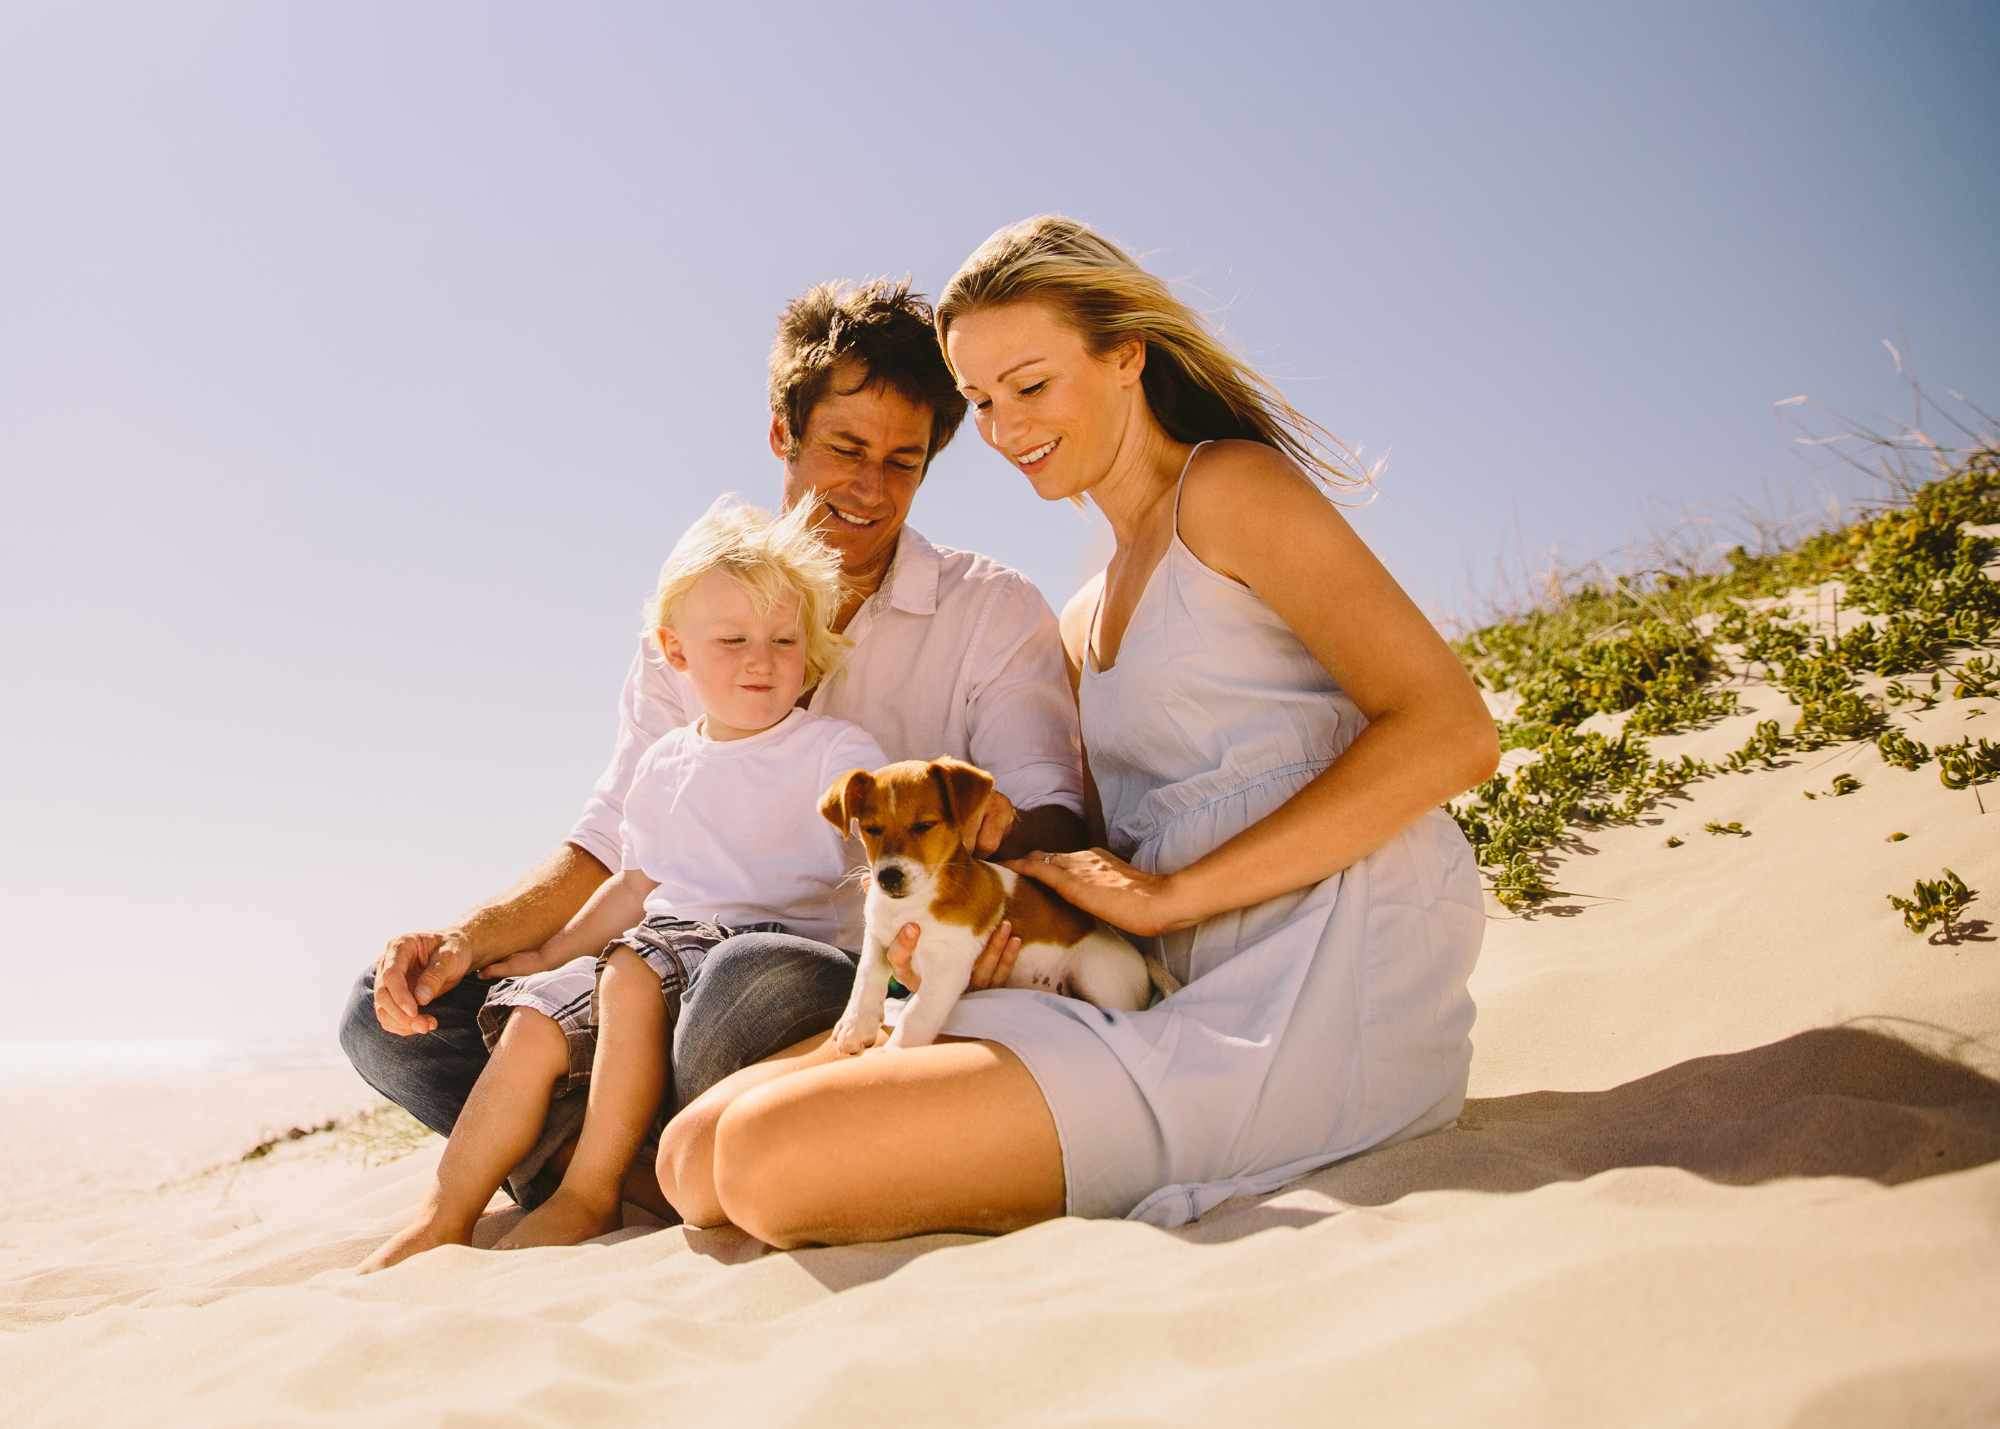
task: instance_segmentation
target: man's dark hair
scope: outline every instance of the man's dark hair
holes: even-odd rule
[[[964,418],[966,405],[938,348],[930,303],[911,290],[908,278],[896,284],[881,278],[855,286],[839,280],[818,284],[787,304],[780,319],[769,361],[769,399],[772,412],[784,425],[788,456],[796,455],[811,412],[828,391],[842,362],[852,361],[866,374],[852,391],[880,384],[931,410],[933,427],[925,464],[946,446]]]

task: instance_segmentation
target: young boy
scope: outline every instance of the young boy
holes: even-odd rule
[[[845,948],[859,944],[861,895],[841,837],[816,813],[819,796],[841,772],[888,762],[861,727],[797,709],[801,694],[830,672],[845,643],[829,629],[841,595],[839,559],[811,533],[809,503],[780,519],[720,502],[685,534],[664,565],[646,613],[669,666],[687,677],[704,712],[698,722],[668,732],[644,754],[627,800],[621,838],[623,866],[547,944],[508,963],[535,972],[496,983],[479,1017],[492,1056],[449,1137],[430,1192],[415,1219],[362,1264],[364,1274],[440,1244],[468,1244],[474,1224],[504,1177],[524,1187],[553,1150],[541,1133],[553,1095],[589,1083],[584,1126],[559,1188],[500,1241],[499,1248],[574,1243],[618,1228],[623,1175],[661,1113],[674,1024],[688,978],[709,949],[733,932],[778,928]]]

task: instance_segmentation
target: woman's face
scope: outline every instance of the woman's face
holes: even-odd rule
[[[1143,343],[1130,342],[1100,357],[1089,353],[1081,336],[1048,306],[1035,301],[977,309],[955,320],[947,333],[946,353],[982,439],[1028,477],[1037,494],[1048,500],[1079,495],[1096,485],[1110,467],[1142,393],[1138,384],[1144,356]]]

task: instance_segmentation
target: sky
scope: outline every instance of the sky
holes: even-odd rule
[[[181,1037],[330,1044],[345,987],[392,933],[442,924],[521,875],[560,841],[606,757],[640,601],[677,533],[722,490],[774,501],[763,364],[781,304],[818,279],[910,274],[931,293],[992,229],[1040,211],[1083,217],[1157,270],[1314,418],[1387,465],[1375,503],[1350,518],[1405,587],[1438,619],[1474,614],[1541,567],[1606,555],[1684,521],[1724,545],[1754,516],[1807,519],[1870,488],[1789,424],[1896,423],[1909,409],[1886,339],[1928,385],[2000,412],[1999,10],[1984,4],[1014,5],[44,4],[0,6],[0,652],[8,677],[0,709],[0,1039]],[[1019,567],[1059,605],[1108,548],[1096,515],[1042,502],[968,428],[927,476],[911,524]]]

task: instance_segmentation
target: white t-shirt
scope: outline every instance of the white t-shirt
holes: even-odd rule
[[[660,885],[646,898],[645,913],[708,920],[729,927],[777,921],[793,933],[852,951],[860,946],[863,889],[846,875],[861,860],[817,808],[836,776],[855,768],[876,769],[888,761],[875,741],[856,724],[795,710],[776,726],[731,742],[710,740],[694,724],[671,730],[648,748],[637,763],[620,830],[620,867],[639,870]]]
[[[871,733],[891,760],[951,756],[967,760],[991,772],[1000,791],[1021,809],[1054,804],[1083,814],[1080,735],[1055,617],[1036,587],[1019,573],[974,553],[936,547],[906,525],[884,584],[860,609],[845,632],[854,643],[840,669],[812,692],[810,711],[852,721]],[[667,731],[697,719],[701,710],[686,679],[667,667],[651,635],[641,637],[619,700],[619,727],[613,754],[568,839],[611,869],[618,866],[620,820],[641,755]]]

